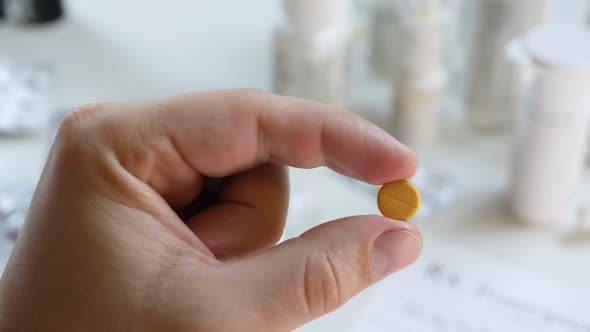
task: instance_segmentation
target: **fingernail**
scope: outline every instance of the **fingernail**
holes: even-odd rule
[[[373,244],[372,257],[372,264],[373,270],[377,278],[381,278],[398,271],[413,263],[418,257],[422,248],[421,240],[413,234],[407,231],[401,231],[391,231],[384,233],[377,238]]]

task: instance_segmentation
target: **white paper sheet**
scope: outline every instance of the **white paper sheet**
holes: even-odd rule
[[[506,332],[590,332],[590,279],[588,289],[575,289],[568,286],[544,279],[534,274],[520,271],[474,256],[470,256],[461,251],[445,251],[421,259],[415,266],[385,281],[379,287],[373,299],[351,331],[356,332],[479,332],[497,331]]]

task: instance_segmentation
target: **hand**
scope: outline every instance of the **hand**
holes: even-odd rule
[[[413,225],[375,216],[352,217],[326,223],[276,247],[284,226],[288,202],[288,181],[285,166],[305,168],[327,166],[344,175],[376,184],[412,177],[417,165],[415,154],[377,127],[352,114],[312,102],[247,90],[195,93],[153,102],[121,104],[98,104],[85,106],[69,115],[62,124],[34,196],[30,212],[0,283],[0,331],[287,331],[334,310],[363,289],[414,262],[421,249],[421,235]]]

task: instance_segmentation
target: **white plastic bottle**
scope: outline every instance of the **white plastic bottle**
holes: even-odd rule
[[[338,106],[345,106],[348,102],[350,75],[350,55],[352,40],[352,28],[349,15],[350,5],[348,0],[327,0],[323,1],[305,0],[284,0],[284,6],[288,21],[286,25],[280,27],[275,31],[273,40],[274,48],[274,91],[279,94],[293,96],[310,99]]]
[[[444,109],[447,98],[447,74],[443,71],[438,71],[422,77],[401,77],[396,80],[396,98],[392,132],[395,137],[405,144],[416,148],[428,146],[434,143],[440,130],[441,116],[441,111]]]
[[[473,0],[475,28],[471,36],[469,56],[466,72],[466,80],[464,102],[466,123],[470,128],[478,130],[492,130],[508,126],[512,116],[511,111],[507,104],[507,96],[510,92],[504,82],[512,80],[508,64],[503,55],[504,49],[509,41],[527,32],[535,26],[543,21],[546,15],[548,0]]]
[[[399,20],[398,46],[393,77],[393,82],[396,95],[394,107],[392,127],[392,134],[401,141],[411,146],[423,146],[431,144],[435,139],[438,132],[440,111],[444,108],[446,98],[448,69],[445,62],[445,51],[449,13],[438,1],[416,1]]]
[[[577,190],[586,157],[590,120],[590,31],[579,25],[567,25],[545,24],[514,43],[511,47],[519,47],[521,51],[516,63],[522,78],[521,101],[514,128],[514,153],[511,177],[511,200],[513,210],[518,218],[526,224],[540,226],[559,226],[570,221],[578,211]]]

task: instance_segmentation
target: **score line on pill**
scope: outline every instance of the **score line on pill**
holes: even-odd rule
[[[385,217],[396,220],[407,221],[416,215],[419,209],[421,200],[420,194],[413,184],[406,180],[402,180],[383,185],[379,191],[377,201],[379,210]]]

